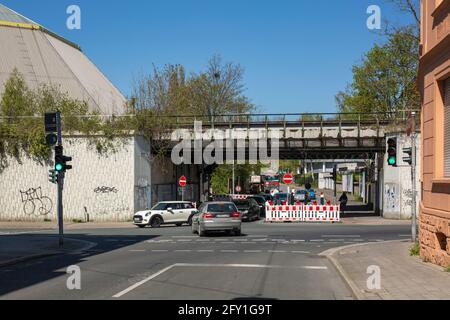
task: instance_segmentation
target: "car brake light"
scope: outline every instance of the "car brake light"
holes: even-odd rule
[[[232,214],[232,218],[240,218],[241,217],[241,213],[239,212],[233,212]]]
[[[203,216],[203,218],[210,219],[210,218],[214,218],[214,215],[211,213],[204,213]]]

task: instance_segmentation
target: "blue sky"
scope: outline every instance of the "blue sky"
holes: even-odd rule
[[[220,54],[224,60],[241,64],[245,70],[246,94],[261,112],[279,113],[316,112],[336,112],[334,97],[339,90],[343,90],[351,79],[351,66],[360,61],[364,54],[375,43],[383,41],[382,37],[366,28],[367,8],[371,4],[380,5],[383,18],[398,23],[406,22],[408,17],[398,11],[384,0],[328,0],[322,1],[288,0],[144,0],[113,1],[101,0],[0,0],[5,5],[79,45],[88,56],[127,97],[131,92],[133,77],[143,72],[149,72],[153,64],[160,66],[168,63],[184,65],[189,73],[204,69],[209,58],[215,54]],[[73,3],[81,7],[82,30],[69,30],[66,26],[66,8]]]

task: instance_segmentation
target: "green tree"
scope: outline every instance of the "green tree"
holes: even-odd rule
[[[394,4],[402,13],[406,13],[410,17],[411,23],[399,26],[386,20],[381,35],[387,38],[384,44],[376,44],[364,57],[361,63],[353,67],[353,81],[348,85],[347,89],[338,93],[335,98],[337,106],[340,112],[345,113],[357,112],[361,113],[380,112],[380,118],[388,118],[399,110],[411,110],[420,108],[420,96],[416,85],[417,81],[419,58],[420,28],[420,0],[386,0],[386,2]]]

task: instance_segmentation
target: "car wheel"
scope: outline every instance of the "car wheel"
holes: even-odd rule
[[[236,229],[234,232],[235,236],[241,236],[241,229]]]
[[[139,229],[140,227],[141,229],[146,227],[146,225],[138,225]]]
[[[180,227],[184,224],[180,223],[177,223],[176,226],[178,227]]]
[[[189,226],[192,226],[192,216],[190,217],[189,218],[187,222]]]
[[[197,233],[197,231],[194,225],[192,223],[191,227],[192,233],[195,234]]]
[[[158,228],[162,225],[163,221],[161,217],[155,216],[157,217],[154,217],[151,221],[151,227],[154,228]]]

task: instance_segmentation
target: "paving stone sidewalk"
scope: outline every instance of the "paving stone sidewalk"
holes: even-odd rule
[[[348,284],[358,299],[365,300],[450,300],[450,273],[435,265],[423,262],[419,257],[411,257],[408,250],[412,245],[411,241],[405,240],[380,243],[354,245],[338,249],[333,249],[323,253],[331,260]],[[366,273],[369,266],[379,266],[381,273],[381,290],[371,290],[367,288],[367,281],[371,274]]]

